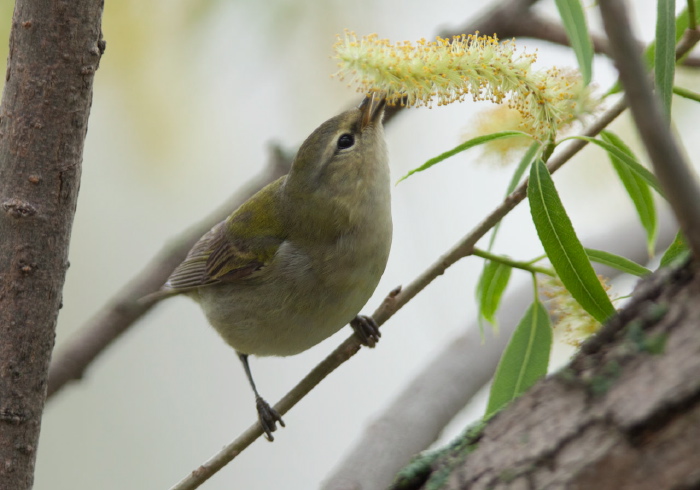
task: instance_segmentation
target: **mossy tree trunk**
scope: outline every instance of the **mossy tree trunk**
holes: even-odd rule
[[[542,381],[486,423],[482,430],[473,431],[437,457],[415,465],[394,488],[491,489],[540,489],[555,488],[652,490],[698,488],[700,483],[700,276],[691,265],[674,271],[664,270],[640,283],[630,304],[595,337],[589,340],[568,367]]]

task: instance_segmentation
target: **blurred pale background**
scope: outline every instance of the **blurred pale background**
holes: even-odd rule
[[[396,41],[433,37],[439,29],[460,24],[494,1],[359,0],[352,2],[334,1],[123,0],[106,2],[103,29],[108,48],[97,73],[63,308],[59,320],[57,344],[61,344],[173,236],[207,214],[266,166],[268,143],[275,140],[292,149],[321,122],[358,101],[357,93],[328,76],[336,70],[330,55],[335,36],[348,27],[361,35],[375,32]],[[42,429],[35,488],[39,490],[72,490],[163,489],[171,486],[255,421],[254,402],[236,355],[217,336],[193,302],[180,297],[162,304],[102,355],[83,380],[68,387],[48,403]],[[388,322],[377,350],[365,350],[333,374],[285,417],[287,428],[279,431],[274,444],[259,440],[203,488],[315,488],[341,458],[363,428],[439,350],[475,318],[474,287],[481,264],[475,257],[458,263]],[[393,188],[395,231],[393,249],[385,276],[364,312],[371,313],[391,289],[412,280],[499,203],[512,169],[489,164],[477,150],[458,156]],[[555,179],[579,234],[584,237],[633,218],[633,212],[603,153],[593,148],[558,173]],[[464,103],[443,108],[407,110],[386,130],[394,180],[431,157],[456,145],[483,105]],[[305,353],[292,358],[253,359],[252,367],[263,396],[274,403],[351,332],[347,329]],[[541,253],[525,204],[506,219],[495,250],[525,259]],[[575,66],[575,59],[566,49],[523,39],[519,45],[538,50],[541,65]],[[653,36],[654,1],[633,2],[639,31],[647,41]],[[698,119],[681,100],[675,108],[679,133],[692,135]],[[611,64],[600,57],[595,64],[595,80],[605,89],[615,77]],[[630,142],[636,138],[625,117],[614,128]],[[3,39],[7,39],[11,7],[1,3]],[[698,140],[686,137],[686,152],[696,154]],[[698,91],[698,82],[682,72],[685,85]],[[540,9],[555,16],[553,2],[543,1]],[[514,283],[530,280],[526,275],[514,273]]]

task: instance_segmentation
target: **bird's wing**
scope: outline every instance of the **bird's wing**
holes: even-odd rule
[[[185,259],[173,272],[164,286],[165,290],[182,292],[222,282],[232,282],[243,279],[263,268],[271,261],[285,237],[275,198],[281,186],[282,178],[264,188],[239,208],[228,218],[214,227],[195,244]]]

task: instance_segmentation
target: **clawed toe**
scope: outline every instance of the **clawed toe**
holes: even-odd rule
[[[381,335],[379,328],[373,318],[368,316],[358,315],[350,323],[351,326],[363,345],[373,348],[378,342]]]
[[[285,427],[285,425],[280,414],[265,401],[262,397],[258,396],[256,399],[256,406],[260,423],[265,433],[265,437],[270,441],[275,441],[272,432],[277,430],[276,422],[279,422],[280,426]]]

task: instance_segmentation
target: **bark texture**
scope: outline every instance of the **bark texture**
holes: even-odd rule
[[[17,0],[13,17],[5,87],[0,108],[0,488],[17,490],[32,488],[34,465],[47,384],[47,373],[55,336],[55,328],[68,261],[68,249],[79,186],[83,148],[92,96],[93,79],[105,46],[101,36],[102,0]]]
[[[595,337],[590,340],[567,368],[541,382],[489,421],[482,430],[474,431],[438,456],[426,457],[404,472],[393,488],[494,489],[631,489],[640,490],[700,488],[700,301],[700,277],[690,266],[673,272],[664,271],[645,281],[638,287],[633,301]]]

